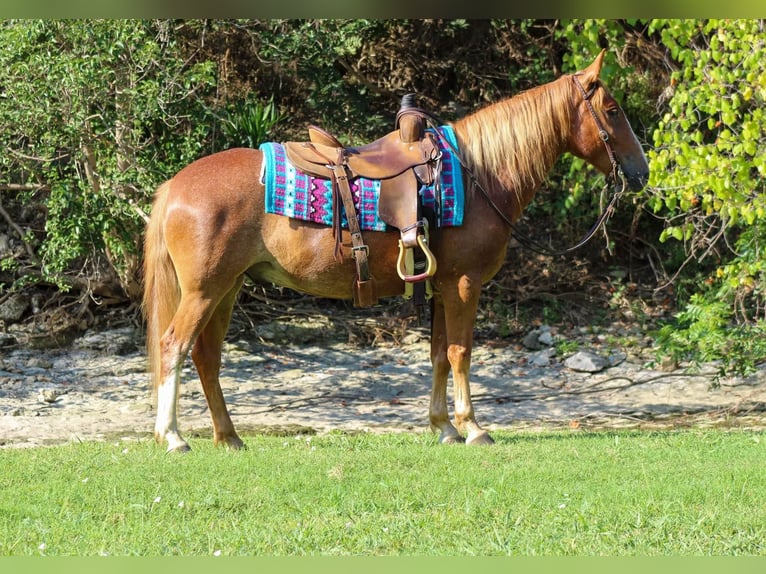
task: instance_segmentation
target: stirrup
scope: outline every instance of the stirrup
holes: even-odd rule
[[[423,235],[419,234],[416,241],[426,257],[426,268],[425,272],[415,275],[408,275],[406,267],[406,252],[414,248],[405,248],[401,238],[399,241],[399,253],[397,263],[397,273],[402,280],[408,283],[412,283],[424,280],[433,276],[436,272],[437,265],[435,257],[427,246],[427,238]]]
[[[405,262],[407,274],[413,273],[415,269],[414,253],[414,249],[407,249],[405,252]],[[415,283],[409,282],[404,283],[404,293],[402,294],[402,298],[409,301],[415,297]],[[433,296],[433,288],[431,279],[427,279],[421,283],[425,286],[424,299],[428,302]],[[426,262],[424,259],[418,266],[418,268],[425,268]]]

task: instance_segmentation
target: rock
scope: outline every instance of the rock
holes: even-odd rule
[[[41,389],[39,393],[38,397],[41,402],[49,403],[50,404],[55,403],[60,395],[59,391],[52,389]]]
[[[564,365],[568,368],[575,371],[595,373],[605,369],[609,364],[606,359],[595,353],[587,351],[578,351],[578,352],[569,357],[564,361]]]
[[[22,294],[15,294],[10,297],[0,305],[0,321],[4,321],[6,323],[15,323],[19,321],[30,307],[30,299],[28,295]]]
[[[550,347],[554,345],[554,341],[553,336],[549,330],[543,330],[538,337],[538,342],[546,346]]]
[[[271,341],[275,339],[277,335],[276,330],[273,324],[263,324],[258,326],[257,333],[259,337],[265,341]]]
[[[624,352],[619,350],[615,350],[610,353],[607,359],[608,365],[610,367],[614,367],[621,364],[627,360],[627,354]]]
[[[676,358],[671,356],[666,356],[661,359],[659,366],[659,370],[663,372],[672,372],[678,369],[678,362]]]
[[[31,356],[26,362],[25,367],[30,370],[36,374],[50,370],[53,366],[53,362],[45,356]]]
[[[552,348],[548,348],[540,351],[531,355],[528,360],[529,364],[536,367],[544,367],[549,366],[552,359],[555,355],[556,351]]]
[[[132,327],[127,327],[100,332],[89,332],[74,341],[73,347],[77,349],[102,351],[108,353],[123,356],[135,351],[141,347],[143,343],[139,333]]]
[[[28,349],[41,350],[60,349],[71,344],[81,332],[80,326],[77,323],[64,321],[38,322],[31,326],[11,325],[8,332],[15,337],[18,345]],[[19,329],[12,329],[17,326]]]
[[[541,344],[539,343],[538,339],[540,332],[536,329],[531,331],[523,338],[522,343],[527,349],[533,350],[537,350],[541,348]]]
[[[430,336],[423,332],[411,331],[404,335],[401,340],[401,344],[407,346],[416,344],[422,341],[430,341]]]
[[[527,349],[534,350],[539,350],[543,348],[552,346],[554,343],[553,337],[548,326],[544,326],[532,330],[523,338],[522,343]]]

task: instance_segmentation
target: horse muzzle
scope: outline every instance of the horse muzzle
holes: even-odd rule
[[[648,182],[649,176],[649,170],[647,169],[643,171],[634,171],[630,172],[621,169],[621,172],[625,179],[630,190],[633,191],[640,191],[645,187]]]
[[[617,157],[619,169],[627,184],[631,191],[640,191],[645,187],[649,179],[650,172],[647,160],[644,153],[632,154],[626,157]]]

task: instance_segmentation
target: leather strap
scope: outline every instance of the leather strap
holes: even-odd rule
[[[597,85],[594,85],[587,93],[577,77],[580,74],[573,74],[572,79],[579,90],[599,132],[599,136],[605,146],[611,165],[611,171],[610,175],[615,183],[618,181],[618,174],[619,164],[616,158],[616,155],[609,142],[609,136],[598,117],[590,100],[596,90]]]
[[[369,272],[367,260],[368,250],[367,246],[364,244],[347,176],[344,165],[336,165],[332,167],[335,174],[335,180],[337,183],[340,197],[345,211],[351,237],[352,244],[353,256],[357,263],[360,279],[365,280],[369,278]]]
[[[336,188],[336,197],[340,196],[345,211],[352,243],[352,256],[356,262],[357,274],[353,288],[355,306],[360,307],[370,306],[377,303],[377,295],[374,280],[369,271],[369,247],[364,243],[349,183],[345,164],[339,156],[339,162],[330,166],[333,173],[333,183]],[[338,228],[336,240],[336,258],[340,252],[340,229]],[[340,224],[339,206],[336,210],[336,218]]]

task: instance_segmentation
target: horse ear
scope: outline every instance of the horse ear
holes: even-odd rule
[[[606,49],[602,49],[594,61],[585,69],[581,73],[583,80],[583,85],[590,87],[598,80],[606,51]]]

